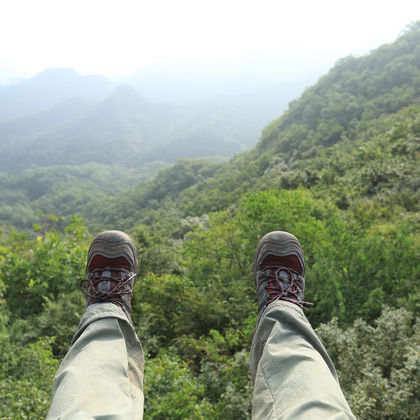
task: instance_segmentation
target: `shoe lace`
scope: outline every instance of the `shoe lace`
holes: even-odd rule
[[[107,269],[99,268],[101,269],[96,269],[89,273],[89,275],[81,280],[79,284],[79,288],[83,294],[85,294],[89,299],[89,304],[106,301],[114,303],[121,307],[122,307],[121,297],[123,295],[132,293],[132,287],[131,282],[136,275],[136,274],[121,268],[105,268]],[[114,284],[110,291],[102,290],[97,286],[104,281],[110,281],[110,285]],[[103,272],[109,272],[109,275],[104,275]],[[116,274],[113,277],[112,274]]]
[[[278,299],[293,302],[303,309],[308,309],[308,306],[313,306],[313,302],[307,302],[300,299],[304,292],[304,277],[296,271],[284,266],[268,266],[258,272],[259,289],[265,290],[267,296],[262,303],[259,310],[266,307],[270,303]]]

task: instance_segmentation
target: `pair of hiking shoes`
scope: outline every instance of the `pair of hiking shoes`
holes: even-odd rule
[[[108,302],[118,305],[126,314],[131,321],[131,301],[134,285],[138,271],[138,259],[136,247],[131,237],[122,231],[110,230],[102,233],[95,237],[91,244],[88,252],[85,278],[80,281],[80,289],[86,296],[87,305],[102,302]],[[303,308],[311,304],[303,301],[305,284],[305,265],[301,245],[296,237],[288,232],[280,231],[273,231],[262,237],[255,251],[253,268],[258,297],[258,310],[260,315],[271,302],[279,299],[291,302]]]

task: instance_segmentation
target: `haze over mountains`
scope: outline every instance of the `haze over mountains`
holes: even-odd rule
[[[30,79],[12,86],[0,86],[0,221],[28,227],[37,219],[36,212],[68,214],[76,212],[89,200],[118,194],[153,176],[159,169],[185,157],[221,160],[255,145],[264,126],[283,112],[288,103],[303,90],[304,86],[279,86],[262,90],[263,85],[241,81],[244,94],[218,95],[210,97],[203,91],[197,93],[200,101],[182,103],[182,98],[177,95],[178,103],[151,101],[132,86],[114,84],[101,76],[82,76],[72,69],[60,68],[46,70]],[[187,81],[183,84],[177,80],[177,89],[191,89]],[[159,78],[155,74],[154,83]],[[251,91],[259,87],[260,91]]]
[[[79,76],[74,70],[64,68],[62,69],[48,69],[40,73],[32,78],[14,85],[8,86],[1,86],[0,93],[0,123],[16,118],[20,118],[25,116],[47,110],[50,108],[59,104],[63,101],[75,97],[81,97],[99,100],[109,94],[114,88],[113,84],[101,76]]]
[[[166,102],[181,103],[202,101],[219,95],[232,95],[253,94],[265,91],[276,91],[276,96],[286,96],[297,97],[304,87],[309,86],[329,68],[313,62],[309,67],[303,60],[299,68],[290,69],[284,57],[258,55],[252,58],[227,62],[223,64],[213,63],[183,63],[167,65],[155,65],[143,68],[121,80],[134,87],[145,96],[159,102]]]
[[[143,97],[133,87],[113,84],[101,76],[81,76],[71,69],[48,69],[31,79],[13,86],[2,87],[0,91],[0,163],[3,171],[18,172],[34,165],[43,166],[69,164],[82,164],[91,162],[120,164],[135,168],[144,163],[158,161],[167,164],[183,157],[224,158],[253,146],[256,142],[263,127],[282,112],[303,86],[278,87],[253,93],[219,96],[198,102],[182,104],[155,103]]]

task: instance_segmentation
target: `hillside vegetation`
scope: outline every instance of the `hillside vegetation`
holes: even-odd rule
[[[185,157],[210,159],[214,161],[223,160],[254,145],[263,126],[285,109],[293,89],[283,92],[276,89],[243,95],[221,96],[201,102],[180,105],[150,102],[128,86],[115,86],[100,77],[80,76],[72,69],[50,69],[21,84],[4,88],[0,93],[0,223],[27,229],[41,220],[39,213],[67,215],[80,212],[90,201],[120,194],[156,174],[157,170]],[[33,185],[35,191],[28,191],[28,185]]]
[[[392,210],[419,211],[419,177],[418,154],[419,150],[420,58],[418,24],[392,44],[383,46],[366,57],[343,59],[313,87],[306,90],[300,99],[291,103],[288,111],[263,130],[261,140],[253,150],[240,154],[209,172],[207,162],[201,163],[202,170],[197,169],[199,164],[184,160],[165,170],[151,182],[140,185],[110,205],[87,217],[88,223],[99,221],[129,229],[135,220],[150,222],[156,216],[159,220],[169,206],[184,216],[195,216],[224,209],[235,204],[244,193],[272,188],[291,189],[302,187],[309,189],[318,197],[325,197],[343,210],[349,210],[349,206],[388,204]]]
[[[53,375],[67,348],[84,308],[83,298],[76,286],[83,273],[86,253],[94,232],[110,228],[126,229],[137,242],[141,264],[132,315],[147,356],[145,378],[146,416],[153,419],[250,419],[252,387],[248,371],[248,354],[257,312],[252,270],[253,255],[258,239],[269,230],[286,230],[296,234],[303,246],[307,268],[306,300],[316,304],[306,313],[337,366],[344,392],[356,416],[365,419],[414,419],[420,411],[420,241],[419,174],[420,122],[420,23],[414,24],[392,44],[383,46],[364,57],[342,59],[330,72],[289,106],[288,111],[264,129],[260,142],[254,149],[237,155],[224,164],[186,159],[160,171],[155,178],[112,198],[105,193],[78,206],[80,217],[47,217],[33,228],[36,234],[20,232],[10,226],[2,228],[0,239],[0,339],[3,362],[0,372],[0,402],[2,419],[43,418],[48,408]]]

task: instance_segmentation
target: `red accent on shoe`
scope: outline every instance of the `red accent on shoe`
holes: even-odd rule
[[[261,269],[264,269],[268,267],[274,267],[281,266],[286,267],[295,271],[302,275],[302,268],[298,259],[295,255],[282,256],[268,255],[263,261],[261,265]]]
[[[114,268],[122,268],[128,270],[130,270],[130,265],[126,258],[122,257],[112,258],[108,258],[101,255],[96,255],[92,260],[88,270],[92,271],[99,268],[103,268],[107,267]]]

